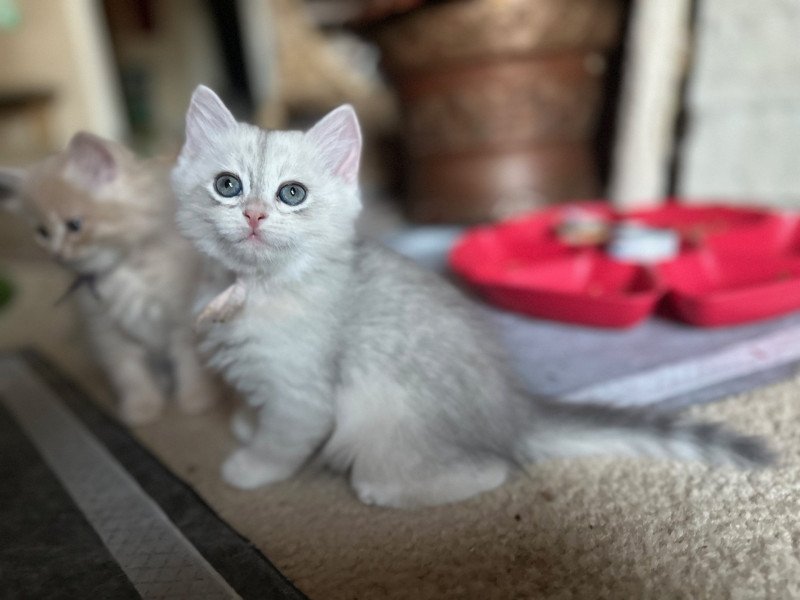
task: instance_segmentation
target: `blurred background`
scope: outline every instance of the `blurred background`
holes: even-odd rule
[[[793,163],[800,140],[800,50],[793,35],[800,23],[800,5],[791,0],[673,0],[669,3],[628,0],[168,0],[0,0],[0,161],[19,165],[61,148],[79,128],[127,142],[144,154],[174,151],[180,145],[185,107],[194,86],[204,82],[220,92],[239,117],[267,127],[302,127],[343,101],[355,104],[367,135],[364,181],[368,194],[387,199],[387,206],[413,222],[475,222],[502,218],[539,206],[576,198],[607,198],[619,204],[653,203],[670,194],[791,206],[800,197],[800,172]]]
[[[62,148],[75,132],[83,129],[128,143],[142,154],[174,153],[180,147],[185,109],[194,86],[202,82],[217,90],[239,117],[269,128],[302,128],[342,102],[354,104],[361,118],[366,139],[363,175],[366,228],[379,236],[410,225],[463,224],[492,221],[568,200],[599,197],[624,208],[658,204],[675,195],[684,203],[709,200],[792,208],[800,202],[800,171],[794,163],[800,143],[800,2],[783,0],[465,0],[0,0],[0,164],[23,165]],[[26,229],[9,217],[0,219],[0,259],[6,271],[26,279],[27,296],[37,298],[35,269],[14,261],[40,257]],[[37,295],[50,302],[53,273],[47,270]]]
[[[389,198],[404,215],[416,221],[476,221],[506,216],[534,206],[564,199],[599,196],[607,180],[623,39],[631,4],[618,0],[487,1],[359,0],[2,0],[0,43],[4,66],[0,80],[2,114],[2,160],[21,163],[62,147],[76,130],[85,129],[130,143],[143,153],[171,151],[179,146],[187,100],[198,82],[217,89],[238,116],[266,127],[302,127],[344,101],[356,105],[368,141],[363,182],[369,190]]]

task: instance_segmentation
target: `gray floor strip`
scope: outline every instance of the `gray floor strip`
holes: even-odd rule
[[[597,401],[626,406],[652,404],[722,383],[753,375],[800,360],[800,327],[796,326],[785,330],[764,335],[744,342],[730,345],[714,353],[668,364],[642,372],[589,386],[564,395],[566,401]]]
[[[157,504],[152,500],[84,426],[28,368],[22,361],[12,357],[0,359],[0,397],[84,514],[143,598],[156,600],[181,598],[202,599],[240,598],[236,593],[169,520]]]

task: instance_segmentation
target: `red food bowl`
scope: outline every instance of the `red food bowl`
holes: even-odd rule
[[[651,210],[625,214],[615,213],[604,203],[582,203],[556,207],[492,226],[471,229],[456,243],[449,257],[452,269],[489,301],[506,309],[542,318],[603,327],[629,327],[649,316],[662,298],[665,313],[698,326],[713,326],[740,323],[771,317],[800,308],[800,227],[794,217],[753,209],[709,205],[701,206],[669,205]],[[651,266],[618,261],[608,256],[600,243],[579,245],[564,242],[557,232],[562,221],[577,210],[609,225],[632,221],[652,227],[671,229],[681,236],[681,251],[676,259]]]
[[[546,260],[528,266],[510,265],[505,274],[479,284],[485,297],[499,306],[533,316],[594,326],[615,327],[631,326],[649,315],[662,293],[651,271],[641,266],[616,262],[595,253],[585,253]]]
[[[721,205],[684,205],[673,202],[657,208],[616,215],[618,219],[633,220],[652,227],[672,229],[680,234],[684,248],[712,248],[725,249],[739,247],[757,248],[761,250],[775,249],[785,242],[792,229],[794,219],[783,215],[756,208],[743,208]]]
[[[711,250],[705,250],[681,257],[667,265],[662,265],[659,270],[663,280],[670,289],[664,305],[665,312],[691,324],[706,327],[738,324],[784,314],[800,307],[800,257],[765,255],[729,255]]]

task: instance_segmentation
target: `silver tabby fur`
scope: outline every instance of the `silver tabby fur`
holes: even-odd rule
[[[256,410],[252,421],[244,409],[234,418],[234,429],[244,444],[224,462],[223,477],[235,487],[252,488],[288,478],[313,457],[348,475],[358,497],[366,503],[397,507],[432,505],[461,500],[503,484],[516,467],[547,458],[602,453],[694,459],[747,466],[766,463],[771,456],[760,442],[712,425],[683,423],[672,416],[591,406],[565,406],[526,395],[510,370],[502,351],[473,302],[443,280],[376,244],[358,238],[353,226],[361,205],[357,180],[361,138],[352,108],[340,106],[305,133],[262,130],[236,121],[212,91],[201,86],[194,94],[187,118],[187,139],[172,178],[180,202],[177,217],[180,230],[208,257],[211,267],[228,273],[211,293],[218,294],[235,280],[247,293],[231,318],[207,325],[203,347],[211,362]],[[295,208],[283,205],[276,193],[286,181],[300,182],[308,188],[307,200]],[[221,198],[213,188],[214,178],[224,171],[238,176],[244,188],[236,198]],[[266,215],[254,231],[243,213],[256,210]]]

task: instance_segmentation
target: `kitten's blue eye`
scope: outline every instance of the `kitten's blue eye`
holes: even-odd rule
[[[228,198],[237,196],[242,193],[242,184],[239,178],[232,174],[228,173],[222,173],[216,177],[214,184],[215,190],[222,196]]]
[[[307,193],[306,188],[302,185],[296,182],[286,184],[280,187],[278,191],[278,198],[284,203],[290,206],[296,206],[300,204],[305,200]]]
[[[49,232],[48,230],[45,226],[41,225],[37,227],[36,231],[38,235],[45,239],[49,238]]]
[[[67,221],[66,220],[66,225],[67,229],[71,232],[77,232],[81,229],[82,223],[81,218],[73,218]]]

